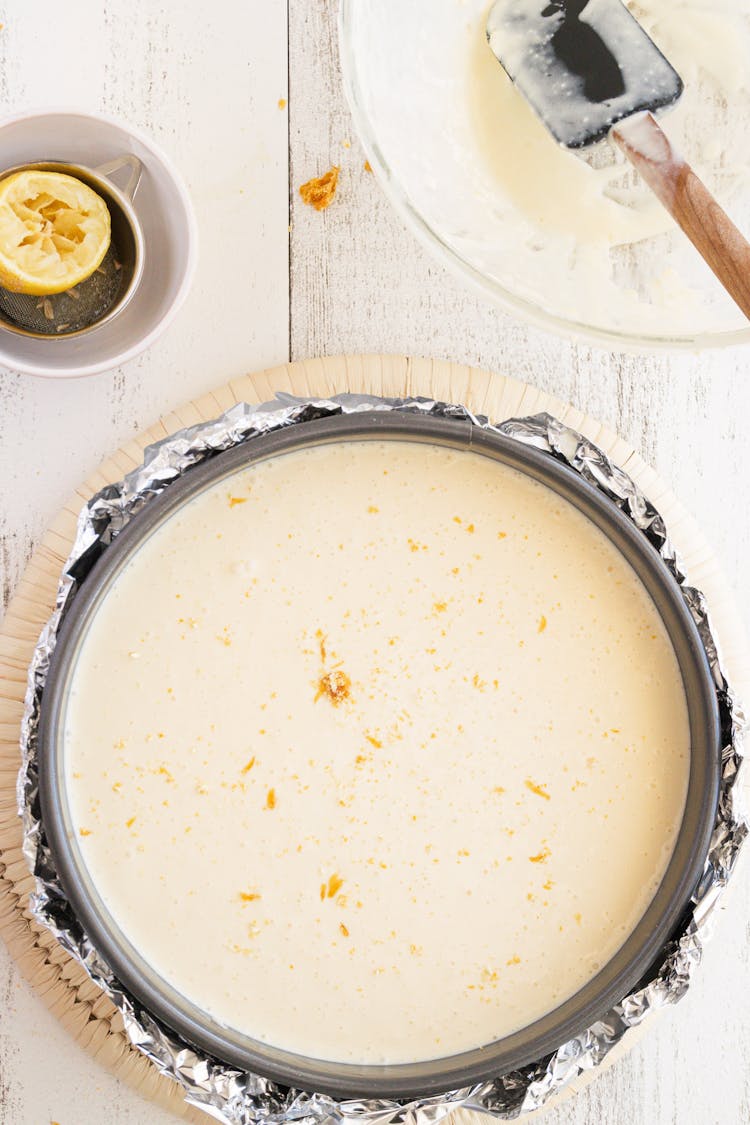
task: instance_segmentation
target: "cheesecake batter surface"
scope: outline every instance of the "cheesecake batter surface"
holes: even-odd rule
[[[614,954],[642,915],[664,874],[682,816],[689,768],[689,722],[676,657],[651,600],[630,566],[586,517],[542,485],[478,455],[408,442],[357,441],[292,453],[248,468],[195,497],[150,537],[115,581],[82,643],[65,717],[65,761],[71,813],[85,865],[117,925],[161,976],[225,1024],[288,1050],[335,1061],[369,1063],[424,1060],[478,1047],[526,1025],[572,995]]]

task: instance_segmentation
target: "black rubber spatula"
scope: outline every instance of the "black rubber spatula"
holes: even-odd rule
[[[490,11],[486,29],[489,45],[504,69],[558,142],[571,149],[583,149],[609,136],[624,152],[714,272],[746,316],[750,319],[750,245],[683,158],[677,153],[653,115],[677,103],[684,87],[679,75],[620,0],[497,0]]]

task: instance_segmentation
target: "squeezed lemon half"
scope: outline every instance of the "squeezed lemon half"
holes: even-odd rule
[[[110,245],[111,233],[110,213],[104,200],[86,184],[72,176],[52,171],[27,170],[15,173],[0,181],[0,285],[13,292],[41,295],[60,293],[85,280],[101,263]]]

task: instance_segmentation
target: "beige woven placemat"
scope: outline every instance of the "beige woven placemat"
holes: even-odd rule
[[[78,511],[96,490],[120,478],[140,463],[146,446],[180,428],[212,418],[239,401],[258,402],[272,398],[276,390],[321,397],[348,390],[383,395],[423,395],[465,405],[496,420],[548,410],[565,423],[585,433],[634,478],[665,517],[693,582],[707,593],[727,665],[741,691],[747,665],[744,644],[732,598],[705,539],[660,479],[624,441],[602,424],[541,391],[519,381],[448,362],[420,360],[398,356],[328,357],[286,365],[235,380],[169,414],[106,461],[74,494],[51,525],[27,567],[0,629],[0,933],[27,980],[80,1044],[108,1068],[144,1095],[185,1120],[206,1125],[207,1116],[185,1106],[177,1086],[162,1075],[127,1042],[119,1014],[55,940],[28,917],[31,878],[21,851],[21,831],[16,812],[15,784],[19,763],[19,731],[28,665],[41,628],[53,608],[58,579],[73,539]],[[611,1055],[616,1056],[633,1043],[632,1035]]]

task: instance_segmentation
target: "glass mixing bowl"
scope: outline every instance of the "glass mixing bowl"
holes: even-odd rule
[[[558,149],[513,89],[487,46],[484,31],[489,0],[341,0],[339,19],[341,61],[345,88],[357,130],[381,186],[407,225],[440,261],[509,311],[566,336],[628,350],[717,347],[750,341],[750,327],[690,244],[605,144],[582,168],[579,157]],[[742,94],[750,71],[750,17],[739,0],[704,12],[692,6],[688,21],[681,2],[667,8],[656,0],[643,0],[635,12],[680,70],[687,86],[682,104],[664,119],[669,132],[742,228],[750,229],[750,167],[743,165],[750,148],[750,100]],[[602,201],[622,239],[614,249],[587,242],[587,226],[603,216]],[[544,172],[532,184],[519,169],[528,161]],[[537,205],[548,228],[538,223]]]

